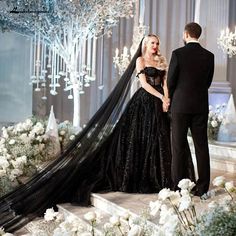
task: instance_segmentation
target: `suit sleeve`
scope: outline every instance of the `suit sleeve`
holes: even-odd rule
[[[214,71],[214,54],[211,54],[210,63],[209,67],[208,80],[208,89],[210,87],[213,79]]]
[[[174,91],[175,90],[178,78],[178,62],[177,57],[175,53],[176,52],[172,52],[171,60],[170,61],[168,73],[167,80],[167,85],[170,99],[171,98],[172,98]]]

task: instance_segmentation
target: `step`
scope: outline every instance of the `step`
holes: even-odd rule
[[[211,168],[211,169],[216,170],[222,171],[234,174],[236,174],[236,146],[228,146],[218,145],[218,141],[213,143],[209,143],[210,160]],[[192,138],[188,136],[188,140],[193,159],[194,164],[196,167],[196,160],[195,151]]]
[[[58,205],[58,208],[59,212],[63,214],[65,218],[71,215],[72,216],[76,217],[82,226],[89,231],[91,228],[90,223],[84,219],[84,215],[90,211],[99,213],[99,214],[101,217],[101,221],[96,225],[95,230],[94,229],[96,235],[101,236],[99,235],[104,235],[104,232],[103,227],[105,223],[109,222],[111,215],[93,206],[87,207],[76,206],[69,203],[64,203],[66,204],[62,204]]]

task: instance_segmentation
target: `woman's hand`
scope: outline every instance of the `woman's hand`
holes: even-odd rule
[[[169,107],[170,103],[170,99],[167,97],[166,97],[163,95],[161,99],[163,104],[164,105],[168,107]]]

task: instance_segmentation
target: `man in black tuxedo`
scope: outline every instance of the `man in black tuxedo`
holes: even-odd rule
[[[187,158],[185,154],[185,150],[187,139],[187,133],[189,128],[190,128],[194,144],[196,156],[198,172],[199,177],[197,181],[194,194],[198,196],[201,196],[207,192],[209,188],[210,176],[210,166],[207,131],[207,127],[209,107],[208,98],[208,89],[210,86],[213,78],[214,68],[214,55],[200,45],[198,40],[202,31],[201,26],[193,22],[185,26],[183,37],[185,46],[177,49],[173,51],[169,67],[167,82],[171,103],[170,112],[171,110],[172,129],[172,133],[171,137],[172,141],[172,151],[173,155],[172,160],[172,175],[174,187],[176,190],[179,181],[188,176],[185,176],[187,164]]]

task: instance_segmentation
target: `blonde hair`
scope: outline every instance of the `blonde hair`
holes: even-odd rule
[[[153,34],[149,34],[147,35],[143,38],[142,45],[142,57],[145,53],[146,49],[146,45],[148,41],[151,37],[155,37],[158,41],[158,49],[156,53],[156,57],[155,55],[154,60],[158,62],[160,67],[166,70],[167,68],[168,67],[166,58],[162,55],[161,56],[160,49],[160,39],[157,35]]]

